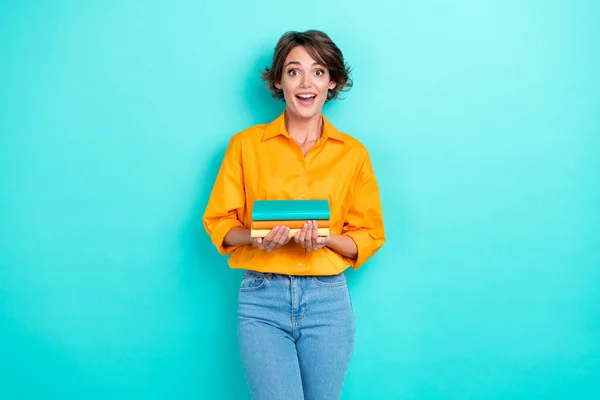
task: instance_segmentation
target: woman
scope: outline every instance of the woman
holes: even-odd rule
[[[288,32],[281,37],[276,46],[271,67],[262,74],[275,98],[284,100],[286,107],[282,114],[269,124],[256,125],[234,135],[230,140],[203,217],[204,225],[219,253],[229,256],[229,267],[247,270],[240,287],[238,302],[238,344],[247,381],[253,399],[335,399],[340,397],[354,345],[354,316],[344,274],[346,267],[359,268],[384,244],[385,238],[378,186],[367,150],[359,141],[337,130],[321,113],[324,104],[352,85],[342,53],[325,33],[312,30],[304,32]],[[330,236],[318,237],[317,221],[307,221],[292,237],[289,226],[276,226],[263,238],[251,238],[250,231],[252,206],[255,199],[329,199],[331,215]]]

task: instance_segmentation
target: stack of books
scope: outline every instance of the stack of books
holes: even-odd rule
[[[251,237],[264,237],[276,226],[286,226],[290,228],[289,235],[293,236],[300,231],[304,223],[310,220],[316,220],[319,236],[328,236],[330,233],[330,209],[328,199],[311,199],[309,200],[255,200],[253,204],[252,214]]]

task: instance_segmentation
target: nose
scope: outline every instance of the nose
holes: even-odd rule
[[[306,88],[310,87],[310,83],[308,74],[303,74],[300,83],[300,87],[305,88]]]

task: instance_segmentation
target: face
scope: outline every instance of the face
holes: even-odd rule
[[[290,51],[284,63],[282,74],[281,82],[275,84],[275,88],[283,90],[287,110],[296,116],[302,118],[310,118],[321,114],[323,105],[327,98],[328,90],[335,88],[337,83],[330,81],[329,70],[312,58],[303,46],[298,46]]]

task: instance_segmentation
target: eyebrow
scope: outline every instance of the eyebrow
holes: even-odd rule
[[[297,61],[292,61],[288,62],[285,66],[286,67],[293,64],[296,65],[301,65],[301,63]],[[322,66],[322,64],[318,62],[314,62],[313,65],[313,66],[318,65]]]

